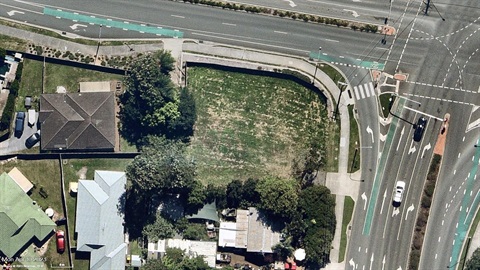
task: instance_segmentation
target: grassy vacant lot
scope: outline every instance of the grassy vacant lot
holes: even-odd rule
[[[268,174],[290,177],[293,160],[304,153],[307,142],[314,140],[320,140],[323,146],[325,130],[329,123],[326,109],[316,94],[291,81],[262,76],[256,76],[204,68],[189,68],[189,88],[193,91],[196,101],[198,118],[196,124],[196,128],[190,149],[198,164],[198,178],[205,183],[223,184],[235,179],[246,179],[250,177],[258,178]]]
[[[79,86],[79,82],[88,81],[119,80],[123,80],[122,76],[118,75],[78,68],[47,63],[45,73],[45,93],[55,93],[57,86],[64,86],[67,90],[67,92],[78,92]],[[16,103],[16,111],[25,110],[24,105],[24,98],[29,95],[33,97],[35,101],[39,102],[39,98],[42,93],[42,74],[43,62],[26,59],[24,61],[24,67],[22,75],[22,79],[19,92],[19,96]],[[38,103],[33,104],[38,112]]]
[[[0,35],[0,47],[5,49],[8,50],[13,50],[24,51],[27,47],[27,41],[25,40],[14,37],[4,35]]]

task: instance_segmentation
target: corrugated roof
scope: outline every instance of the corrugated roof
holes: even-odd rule
[[[22,189],[7,173],[0,174],[0,223],[2,227],[0,231],[0,251],[8,257],[12,257],[21,251],[20,249],[35,238],[42,242],[55,228],[55,224],[30,198]]]
[[[123,219],[123,213],[119,212],[121,201],[125,191],[126,177],[124,172],[101,171],[95,171],[94,180],[80,180],[79,183],[77,199],[77,212],[75,229],[78,235],[77,240],[77,250],[91,253],[90,260],[91,269],[123,269],[125,262],[125,251]]]

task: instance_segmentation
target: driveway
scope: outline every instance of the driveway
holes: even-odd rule
[[[10,154],[18,152],[27,149],[26,145],[25,147],[25,142],[27,138],[36,132],[37,132],[38,128],[37,127],[37,123],[32,127],[28,125],[28,113],[27,116],[24,122],[24,130],[22,135],[19,139],[13,135],[13,130],[12,128],[12,133],[9,139],[0,143],[0,155]],[[38,121],[38,112],[36,112],[36,118]],[[39,146],[39,142],[35,146],[35,147]],[[15,121],[15,119],[12,120]]]

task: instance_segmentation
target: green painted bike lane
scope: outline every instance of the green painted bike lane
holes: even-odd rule
[[[99,18],[93,16],[89,16],[76,13],[68,12],[56,9],[44,8],[43,13],[46,15],[54,16],[58,18],[62,18],[71,20],[77,22],[91,23],[104,26],[122,29],[128,30],[137,31],[141,33],[147,33],[165,36],[181,38],[183,37],[183,32],[176,30],[167,29],[155,27],[139,24],[117,21],[109,19]]]
[[[463,243],[465,239],[475,214],[478,206],[480,202],[480,197],[478,197],[478,192],[474,199],[469,212],[467,215],[467,209],[469,205],[471,198],[472,197],[470,193],[472,189],[476,174],[477,174],[480,157],[480,148],[477,147],[474,157],[472,167],[470,171],[465,190],[465,194],[462,201],[461,209],[458,221],[458,227],[457,227],[453,246],[450,263],[455,263],[459,262],[459,257],[462,249]]]
[[[385,142],[383,150],[381,156],[379,164],[378,164],[374,182],[369,201],[363,229],[363,235],[370,235],[371,226],[373,219],[376,202],[377,201],[380,184],[385,170],[385,164],[388,157],[388,153],[390,150],[398,121],[398,118],[394,117],[390,125]],[[399,102],[397,108],[402,108],[405,101],[404,99],[399,99]],[[396,114],[401,113],[397,111]]]
[[[334,64],[346,65],[347,66],[359,67],[368,69],[383,70],[385,66],[385,63],[373,62],[369,61],[353,60],[348,61],[344,58],[338,59],[337,58],[322,54],[320,54],[317,52],[310,52],[309,56],[311,59],[320,60]]]

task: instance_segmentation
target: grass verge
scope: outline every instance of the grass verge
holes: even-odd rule
[[[353,213],[354,209],[354,204],[355,204],[353,200],[350,196],[346,196],[344,202],[343,216],[342,225],[341,238],[339,252],[339,262],[343,262],[345,257],[347,242],[347,228],[352,218]]]
[[[360,141],[359,136],[359,131],[357,123],[354,117],[354,112],[353,114],[354,106],[349,104],[348,109],[350,120],[350,135],[349,148],[348,171],[346,172],[352,173],[356,171],[360,166],[361,161],[360,158],[360,150],[358,147],[358,142]],[[356,153],[354,152],[357,151]]]
[[[205,183],[223,184],[236,179],[258,178],[270,174],[282,177],[290,177],[293,160],[305,154],[307,144],[313,140],[324,142],[330,137],[329,128],[331,124],[327,117],[327,109],[316,94],[291,81],[264,76],[247,75],[242,73],[195,67],[188,70],[189,86],[195,97],[198,117],[194,136],[192,140],[190,150],[197,162],[198,179]],[[322,149],[321,156],[328,157],[329,153]],[[326,143],[320,143],[323,148]]]
[[[387,93],[383,94],[382,93],[379,97],[380,101],[380,105],[382,110],[383,116],[384,118],[388,117],[389,113],[389,106],[391,101],[390,100],[392,97],[393,101],[394,101],[396,97],[394,95]],[[393,105],[393,102],[392,103]]]

